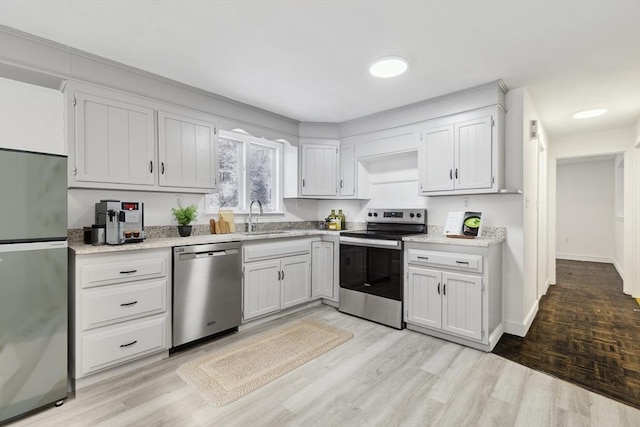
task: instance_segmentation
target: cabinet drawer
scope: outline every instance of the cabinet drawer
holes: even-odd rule
[[[108,262],[84,265],[82,268],[82,280],[83,288],[93,287],[115,283],[125,282],[143,279],[149,279],[163,277],[167,275],[167,258],[163,257],[148,257],[136,259],[119,255],[122,260],[116,259],[109,259],[113,262]]]
[[[249,262],[297,255],[310,254],[310,239],[300,239],[302,240],[272,242],[268,243],[248,244],[243,247],[243,262]]]
[[[482,273],[483,269],[482,255],[465,254],[444,252],[413,249],[409,249],[408,254],[408,262],[411,264],[425,265],[441,267],[445,267],[451,269],[463,271]]]
[[[82,325],[85,330],[121,321],[129,320],[166,311],[166,290],[167,282],[165,278],[153,281],[138,283],[129,283],[121,285],[115,285],[93,289],[89,289],[83,292],[82,301],[83,318]]]
[[[82,339],[83,375],[139,357],[166,349],[166,341],[167,333],[166,318],[162,317],[140,322],[132,323],[126,326],[111,328],[105,331],[85,334]]]

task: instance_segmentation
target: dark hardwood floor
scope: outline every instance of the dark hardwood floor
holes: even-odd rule
[[[546,295],[541,299],[538,313],[526,337],[522,338],[505,334],[494,348],[494,353],[517,363],[549,374],[640,409],[640,312],[633,311],[640,308],[634,299],[622,293],[622,281],[612,264],[557,260],[557,284],[550,287]]]

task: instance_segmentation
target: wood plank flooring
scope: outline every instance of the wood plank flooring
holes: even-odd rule
[[[612,264],[557,260],[557,284],[550,287],[546,295],[541,299],[538,313],[526,337],[522,338],[505,334],[494,349],[494,353],[521,364],[571,382],[640,409],[640,312],[633,312],[640,307],[630,296],[622,294],[622,281]]]
[[[17,422],[15,426],[243,426],[452,426],[473,425],[500,426],[601,425],[640,426],[640,411],[492,354],[478,351],[407,330],[397,330],[343,314],[329,306],[316,306],[271,322],[259,325],[179,353],[143,369],[84,388],[60,408],[50,408]],[[212,407],[174,373],[177,367],[206,353],[275,327],[282,326],[301,318],[311,318],[354,332],[353,339],[226,407]]]

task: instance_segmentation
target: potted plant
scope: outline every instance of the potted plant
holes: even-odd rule
[[[190,236],[192,229],[190,223],[196,220],[197,209],[197,205],[194,204],[186,207],[179,206],[179,208],[172,208],[172,213],[178,223],[178,230],[181,237],[185,237]]]

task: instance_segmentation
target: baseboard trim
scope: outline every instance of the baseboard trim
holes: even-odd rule
[[[538,310],[538,301],[536,300],[524,319],[522,323],[510,321],[504,321],[504,332],[509,334],[518,336],[525,337],[534,320]]]
[[[614,257],[613,262],[613,264],[618,273],[623,280],[624,280],[624,272],[622,266],[618,263],[616,259]]]
[[[556,259],[577,261],[581,261],[602,263],[606,263],[613,264],[614,262],[613,258],[609,257],[592,256],[584,255],[572,254],[556,253]]]

